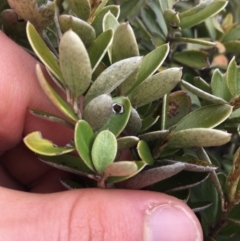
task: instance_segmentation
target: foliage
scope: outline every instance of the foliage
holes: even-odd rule
[[[36,116],[65,125],[74,130],[73,140],[61,147],[42,137],[40,132],[33,132],[23,138],[25,143],[45,164],[74,173],[82,178],[74,180],[61,180],[62,184],[69,189],[96,186],[103,188],[111,188],[146,189],[164,192],[185,200],[194,211],[198,212],[206,240],[239,240],[239,214],[240,196],[239,187],[240,173],[239,168],[240,68],[237,64],[240,60],[240,24],[239,13],[240,5],[238,1],[212,0],[208,1],[148,0],[116,0],[108,1],[88,0],[22,1],[7,0],[12,9],[6,9],[6,4],[0,5],[2,10],[1,19],[2,27],[6,34],[28,49],[44,66],[37,64],[36,71],[39,82],[48,97],[66,117],[64,118],[48,113],[43,110],[29,110]],[[59,87],[57,91],[48,82],[44,68]],[[132,152],[130,160],[122,160],[121,153],[128,149]],[[60,97],[59,90],[65,93],[66,98]]]

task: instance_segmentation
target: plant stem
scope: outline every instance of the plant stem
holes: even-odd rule
[[[161,130],[165,130],[166,126],[167,113],[168,109],[168,94],[165,94],[163,98],[162,109],[161,124]]]

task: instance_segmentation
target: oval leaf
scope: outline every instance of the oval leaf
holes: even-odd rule
[[[174,130],[174,132],[175,132],[186,129],[195,128],[212,128],[218,125],[228,118],[232,112],[232,106],[228,105],[224,104],[226,105],[211,105],[200,108],[190,113],[179,121]]]
[[[136,176],[133,177],[125,182],[124,188],[129,189],[140,189],[151,185],[165,179],[170,177],[178,173],[184,169],[185,164],[181,163],[175,163],[175,164],[159,167],[150,169],[140,173]]]
[[[90,101],[88,105],[84,108],[83,115],[83,119],[88,122],[88,124],[92,127],[93,131],[100,129],[108,120],[110,117],[112,113],[112,106],[113,102],[111,96],[105,94],[97,97]]]
[[[82,160],[77,156],[72,155],[68,154],[63,154],[65,155],[57,156],[46,156],[40,155],[39,154],[38,159],[47,164],[58,169],[63,170],[79,175],[89,176],[92,172]]]
[[[59,147],[54,144],[50,141],[46,139],[42,138],[41,133],[37,131],[29,134],[23,139],[26,146],[32,151],[41,155],[52,156],[60,155],[71,152],[75,149],[72,147]]]
[[[208,93],[198,88],[183,80],[181,80],[181,82],[182,86],[192,93],[199,97],[203,99],[211,102],[217,104],[226,104],[227,102],[223,99],[216,96]]]
[[[123,131],[127,124],[130,117],[131,111],[131,104],[128,98],[124,97],[113,98],[114,105],[113,103],[113,112],[108,121],[100,130],[108,130],[112,132],[116,136],[117,136]]]
[[[113,162],[116,156],[117,152],[117,142],[116,138],[113,133],[107,130],[104,130],[97,135],[93,144],[91,153],[92,159],[93,164],[96,170],[99,174],[103,174],[105,170],[106,167]]]
[[[88,91],[85,97],[85,105],[94,98],[101,94],[108,94],[110,93],[125,80],[130,75],[136,70],[141,63],[143,58],[139,57],[133,57],[118,62],[112,65],[102,72],[94,82]]]
[[[122,168],[122,174],[128,172],[129,174],[130,175],[124,176],[111,176],[107,178],[107,182],[110,183],[115,183],[123,181],[132,177],[133,176],[137,175],[146,165],[146,163],[142,161],[120,161],[110,164],[110,165],[114,164],[114,170],[115,168],[115,167],[119,170],[119,174],[120,174],[120,170],[118,169]],[[126,170],[129,165],[130,170],[128,171]],[[115,164],[116,163],[123,163],[121,164],[116,164],[116,167]],[[130,172],[131,170],[131,174]]]
[[[199,4],[192,8],[179,14],[180,20],[180,27],[183,28],[189,28],[198,24],[202,22],[206,19],[210,17],[215,15],[223,9],[224,9],[228,2],[229,1],[201,1]]]
[[[145,105],[162,97],[166,94],[170,92],[178,83],[181,79],[182,73],[182,69],[180,68],[170,68],[150,77],[144,81],[131,93],[130,98],[132,105],[138,107]]]
[[[111,49],[111,54],[112,63],[114,63],[120,60],[140,55],[139,54],[138,45],[133,31],[129,23],[128,22],[126,23],[122,23],[116,28]]]
[[[68,117],[73,120],[77,122],[78,118],[74,112],[69,106],[57,93],[47,82],[45,78],[42,70],[39,63],[36,66],[36,73],[40,84],[44,91],[48,97],[57,108]]]
[[[204,68],[209,67],[208,54],[207,52],[196,50],[186,50],[181,52],[177,52],[173,55],[173,59],[181,64],[188,66],[192,68],[200,69]],[[194,58],[194,62],[193,60]]]
[[[135,136],[124,136],[126,137],[121,137],[117,139],[118,151],[121,151],[125,149],[129,149],[137,145],[139,141],[139,138]]]
[[[36,54],[43,63],[53,74],[58,80],[61,84],[63,82],[63,78],[58,61],[54,56],[40,36],[37,31],[34,27],[29,21],[26,28],[28,40],[32,48]]]
[[[137,148],[138,154],[141,159],[142,160],[148,164],[149,165],[153,165],[155,160],[153,159],[150,149],[145,141],[142,140],[138,143]]]
[[[75,145],[79,155],[84,162],[90,170],[95,171],[94,167],[93,166],[91,155],[91,151],[95,136],[90,126],[86,121],[82,120],[81,120],[79,121],[78,121],[75,127],[74,138]]]
[[[97,14],[92,23],[92,26],[95,30],[97,36],[101,34],[103,31],[103,21],[104,17],[109,11],[117,18],[118,18],[120,10],[120,7],[115,5],[110,5],[105,7]]]
[[[213,95],[217,96],[223,99],[228,102],[231,100],[232,96],[229,90],[227,85],[226,74],[222,74],[219,70],[220,69],[216,69],[213,73],[211,81],[211,87]]]
[[[84,21],[76,17],[69,15],[64,14],[59,16],[59,22],[61,29],[64,33],[71,29],[80,37],[83,42],[87,47],[91,45],[94,41],[96,37],[96,34],[94,29],[91,25]]]
[[[92,45],[90,47],[88,50],[89,57],[91,62],[92,70],[93,73],[105,55],[110,46],[112,42],[113,36],[113,30],[111,29],[108,30],[99,35]]]
[[[68,0],[68,3],[73,12],[80,18],[87,21],[90,16],[91,12],[91,8],[90,1],[88,0]]]
[[[137,78],[128,94],[130,93],[139,85],[146,79],[154,73],[162,64],[166,58],[168,54],[170,47],[169,49],[169,44],[164,44],[154,50],[145,56],[144,57],[141,64]]]
[[[64,84],[74,97],[77,98],[86,91],[90,84],[91,80],[91,76],[92,72],[91,65],[87,52],[83,43],[76,33],[70,30],[65,33],[61,39],[59,46],[59,60],[64,80]]]
[[[240,80],[239,75],[240,77],[240,66],[236,64],[235,58],[234,56],[228,66],[226,74],[227,81],[227,85],[229,90],[233,96],[239,95],[240,93]]]
[[[168,147],[170,148],[174,148],[193,147],[191,146],[198,147],[219,146],[225,144],[230,141],[231,137],[231,134],[218,130],[213,129],[201,128],[195,128],[191,129],[188,129],[176,132],[169,138],[168,143]]]
[[[142,122],[141,118],[136,110],[137,109],[131,108],[131,112],[130,117],[124,131],[129,135],[135,135],[140,132],[142,126]]]
[[[167,118],[166,125],[166,129],[175,125],[184,117],[191,111],[191,107],[192,103],[191,104],[191,99],[187,93],[183,91],[177,91],[175,92],[170,94],[168,100]]]

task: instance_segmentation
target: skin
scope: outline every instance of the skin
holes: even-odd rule
[[[72,137],[73,133],[64,127],[40,119],[30,115],[27,108],[40,109],[57,114],[60,114],[50,101],[46,97],[38,83],[35,72],[36,61],[21,48],[0,32],[0,117],[1,121],[0,130],[0,231],[0,241],[13,240],[69,240],[73,241],[78,240],[166,240],[175,240],[182,241],[203,240],[200,224],[195,216],[184,202],[164,194],[145,191],[121,190],[110,190],[90,189],[66,191],[59,181],[59,177],[72,177],[68,173],[54,169],[40,162],[25,146],[21,138],[34,131],[39,130],[44,137],[59,145],[65,145]],[[152,226],[156,227],[154,232],[159,234],[152,239],[148,229]],[[155,223],[162,223],[163,227],[169,220],[170,226],[166,229],[161,230]],[[160,215],[154,210],[167,210]],[[186,215],[190,221],[184,222]],[[177,233],[177,239],[173,236]]]

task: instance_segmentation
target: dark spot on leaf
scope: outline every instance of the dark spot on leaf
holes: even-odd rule
[[[113,113],[116,114],[122,114],[124,111],[124,107],[121,105],[117,103],[114,103],[112,107]]]
[[[169,119],[172,117],[176,116],[178,113],[179,103],[178,105],[175,101],[171,101],[170,100],[168,109],[168,113],[167,115]]]

